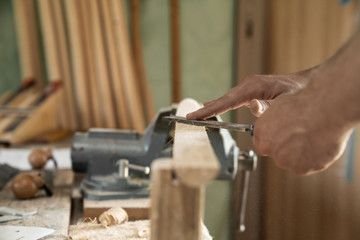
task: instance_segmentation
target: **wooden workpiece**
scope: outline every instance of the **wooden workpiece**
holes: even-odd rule
[[[173,149],[173,159],[166,160],[162,159],[156,160],[152,165],[151,190],[151,238],[159,240],[172,239],[200,240],[201,236],[201,222],[203,207],[203,193],[205,185],[216,177],[220,167],[207,135],[205,127],[202,127],[176,123],[174,144]],[[200,105],[194,99],[185,99],[178,105],[177,116],[183,116],[192,111],[199,109]]]
[[[70,223],[71,198],[70,200],[71,187],[73,182],[73,172],[70,170],[61,170],[56,173],[53,183],[53,196],[47,198],[44,192],[39,191],[37,195],[33,198],[28,200],[16,200],[11,190],[11,183],[7,184],[4,189],[0,192],[0,206],[5,206],[22,211],[37,211],[37,214],[25,218],[21,220],[10,221],[4,223],[0,223],[0,225],[27,226],[42,227],[54,229],[54,233],[41,239],[65,239],[68,234],[68,227]]]
[[[176,123],[175,132],[173,153],[174,167],[177,177],[184,183],[189,186],[197,187],[208,183],[216,177],[220,169],[220,165],[212,147],[205,129],[205,127],[202,127],[179,123]],[[178,116],[185,117],[187,113],[197,110],[202,106],[193,99],[186,99],[181,101],[177,109],[176,115]]]

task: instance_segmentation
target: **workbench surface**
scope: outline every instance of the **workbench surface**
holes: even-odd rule
[[[55,230],[54,233],[43,238],[44,239],[66,239],[68,232],[68,228],[70,224],[71,206],[71,192],[74,175],[71,170],[58,170],[54,175],[53,186],[52,190],[54,194],[50,197],[47,197],[44,191],[40,190],[34,198],[27,200],[17,200],[14,196],[11,190],[11,183],[9,182],[0,193],[0,206],[13,208],[22,211],[30,212],[33,211],[37,211],[37,214],[25,218],[21,220],[18,220],[1,223],[0,226],[10,225],[15,226],[28,226],[49,228]]]

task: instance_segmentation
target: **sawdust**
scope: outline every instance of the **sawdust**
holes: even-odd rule
[[[99,222],[97,218],[92,219],[87,217],[77,224],[69,227],[69,234],[67,237],[68,240],[150,240],[150,220],[128,221],[128,216],[125,210],[121,208],[117,207],[116,208],[112,208],[106,211],[99,216]],[[212,238],[209,233],[205,225],[202,222],[201,236],[201,240],[211,240]]]
[[[118,225],[114,225],[107,227],[97,223],[97,219],[88,219],[78,224],[70,226],[68,239],[71,240],[150,240],[150,220],[142,220],[126,222],[126,223]],[[205,225],[202,224],[201,240],[211,240],[213,239],[210,235]]]
[[[108,240],[112,239],[121,240],[139,240],[150,239],[150,220],[143,220],[128,222],[119,225],[103,226],[102,224],[98,224],[96,219],[89,222],[82,222],[76,225],[70,226],[69,233],[69,240]]]

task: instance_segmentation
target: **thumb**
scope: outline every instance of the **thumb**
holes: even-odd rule
[[[269,106],[270,108],[270,106],[274,100],[262,100],[252,99],[249,105],[250,110],[252,114],[258,117],[262,115]]]

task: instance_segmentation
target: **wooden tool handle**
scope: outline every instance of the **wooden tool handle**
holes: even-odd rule
[[[39,189],[44,189],[46,192],[47,196],[51,196],[52,194],[51,190],[46,186],[45,182],[41,176],[37,175],[24,174],[20,174],[16,176],[12,182],[12,191],[15,197],[22,200],[29,199],[35,196],[35,195]]]
[[[51,149],[34,149],[30,154],[28,158],[28,160],[33,169],[41,169],[44,167],[48,160],[53,160],[54,162],[55,167],[57,167],[57,163],[52,154]]]

